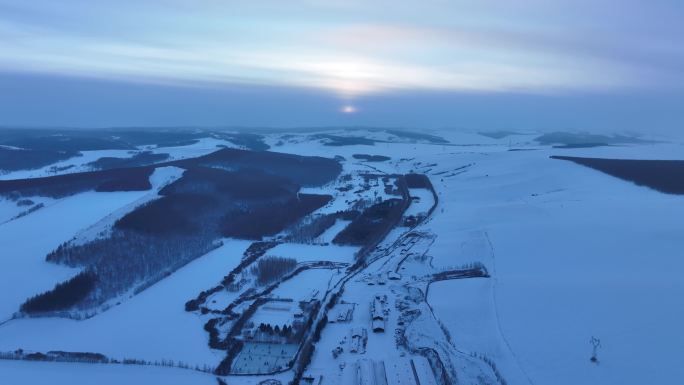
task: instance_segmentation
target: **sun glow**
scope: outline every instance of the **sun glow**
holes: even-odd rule
[[[352,114],[356,112],[357,112],[357,108],[351,105],[346,105],[342,107],[341,111],[346,114]]]

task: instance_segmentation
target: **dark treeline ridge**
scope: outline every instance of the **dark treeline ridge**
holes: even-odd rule
[[[65,243],[47,256],[48,261],[76,267],[84,267],[97,274],[96,289],[85,293],[77,303],[59,303],[54,310],[70,310],[89,309],[132,289],[137,293],[196,258],[219,246],[217,241],[224,236],[259,240],[264,236],[276,234],[330,201],[331,197],[326,195],[299,194],[300,185],[298,181],[325,183],[337,175],[329,162],[339,166],[336,161],[275,156],[275,161],[284,163],[277,168],[283,172],[264,172],[268,164],[256,162],[256,168],[232,167],[229,160],[237,157],[242,162],[254,157],[274,157],[266,152],[245,156],[245,151],[221,150],[219,155],[177,163],[167,163],[187,168],[182,177],[160,190],[160,198],[140,206],[117,220],[107,238],[99,238],[83,244]],[[303,177],[308,164],[318,165],[319,161],[326,164],[322,175],[320,166],[314,166],[314,177]],[[150,167],[108,170],[103,172],[129,170],[154,170]],[[228,165],[221,167],[220,159],[228,159]]]
[[[552,159],[567,160],[605,173],[618,178],[668,194],[684,194],[684,160],[648,160],[614,159],[588,158],[564,156],[551,156]]]
[[[0,181],[0,194],[15,199],[28,196],[43,196],[59,198],[90,190],[101,191],[143,191],[152,188],[148,178],[157,167],[173,166],[188,169],[200,167],[242,171],[248,169],[290,180],[294,184],[305,186],[315,186],[324,184],[335,178],[341,171],[341,166],[336,160],[320,157],[308,157],[263,151],[258,152],[225,148],[201,157],[158,163],[152,166],[130,167],[66,174],[47,177]],[[268,188],[251,190],[251,193],[268,191]]]
[[[222,236],[246,239],[259,240],[264,236],[269,236],[277,234],[289,225],[295,222],[300,218],[327,204],[333,198],[329,195],[300,194],[296,197],[291,198],[286,201],[275,202],[249,208],[241,208],[233,210],[223,217],[221,227]]]
[[[386,132],[401,138],[417,141],[426,141],[435,144],[447,144],[451,142],[441,137],[434,135],[409,131],[399,130],[386,130]]]
[[[310,136],[310,139],[315,140],[322,140],[324,145],[329,146],[333,146],[340,147],[338,146],[359,145],[368,145],[372,146],[379,141],[365,137],[343,136],[328,134],[315,134]]]
[[[71,307],[83,299],[93,290],[98,279],[97,275],[91,271],[84,271],[66,281],[58,284],[51,290],[30,298],[21,305],[20,311],[30,314],[37,314],[60,310]]]
[[[229,148],[225,148],[204,156],[165,163],[164,165],[173,165],[184,168],[195,166],[218,167],[233,169],[252,169],[289,179],[295,183],[304,186],[316,186],[324,184],[332,180],[342,172],[342,166],[335,160],[327,158],[314,156],[306,156],[266,151],[248,151]]]
[[[169,195],[147,203],[117,220],[115,224],[115,228],[129,230],[145,234],[157,236],[191,234],[200,231],[201,224],[197,221],[204,218],[203,213],[211,209],[216,202],[210,197],[199,194],[186,193]],[[192,215],[193,212],[198,212],[197,216]]]
[[[294,195],[299,188],[298,184],[285,177],[265,172],[259,169],[239,168],[232,170],[228,168],[215,168],[203,165],[187,168],[181,179],[165,187],[160,191],[160,195],[167,196],[175,194],[198,194],[211,196],[218,200],[225,196],[233,200],[241,200],[252,201],[278,199]]]
[[[200,139],[214,137],[227,140],[237,145],[243,146],[251,150],[265,150],[269,148],[263,141],[263,137],[257,134],[208,129],[187,129],[170,127],[166,128],[134,127],[126,128],[100,128],[96,130],[52,129],[20,129],[0,128],[1,138],[0,145],[14,146],[27,149],[42,149],[46,150],[71,151],[112,150],[114,149],[136,150],[137,146],[152,145],[159,147],[183,146],[195,143]]]
[[[156,235],[186,234],[196,232],[201,228],[216,232],[224,236],[257,240],[264,236],[276,234],[303,216],[328,203],[332,197],[325,195],[297,194],[299,186],[281,177],[252,170],[243,170],[232,172],[216,169],[199,167],[187,170],[183,177],[160,191],[161,198],[142,206],[120,219],[115,225],[120,228]]]
[[[390,160],[391,158],[387,156],[381,155],[358,154],[357,154],[353,154],[352,157],[355,159],[361,160],[369,162],[381,162]]]
[[[21,149],[11,149],[0,147],[0,171],[14,171],[28,169],[35,169],[43,167],[62,160],[81,155],[78,151],[39,150]]]
[[[155,168],[150,167],[140,167],[138,168],[115,169],[93,172],[86,172],[66,174],[46,177],[10,180],[0,180],[0,196],[5,196],[15,199],[33,196],[45,196],[55,198],[59,198],[90,190],[102,192],[123,191],[145,191],[151,188],[149,178]]]
[[[402,199],[388,199],[367,208],[333,239],[334,244],[363,246],[369,243],[385,230],[387,226],[400,218],[403,212]]]
[[[150,151],[136,152],[130,157],[126,158],[114,157],[102,157],[92,162],[85,164],[95,170],[103,170],[117,168],[123,168],[145,166],[164,161],[169,158],[169,154],[163,153],[153,153]]]

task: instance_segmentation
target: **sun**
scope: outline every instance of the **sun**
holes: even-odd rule
[[[346,105],[342,107],[341,111],[346,114],[352,114],[356,112],[357,111],[356,107],[355,107],[351,105]]]

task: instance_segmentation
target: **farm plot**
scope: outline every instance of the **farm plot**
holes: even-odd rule
[[[300,273],[291,279],[281,284],[272,294],[277,297],[284,298],[291,298],[297,301],[321,300],[323,296],[328,288],[332,277],[336,274],[336,270],[324,269],[308,269]]]
[[[266,374],[275,372],[286,368],[294,357],[298,349],[298,344],[283,344],[255,342],[246,342],[240,352],[236,357],[231,368],[231,373],[236,374]]]
[[[354,255],[357,251],[358,247],[351,246],[329,245],[328,246],[304,244],[288,243],[282,243],[267,252],[266,256],[275,256],[295,259],[299,262],[324,261],[350,263],[354,262]]]

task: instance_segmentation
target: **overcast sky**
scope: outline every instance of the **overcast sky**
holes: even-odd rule
[[[92,1],[86,0],[0,0],[0,125],[104,126],[131,125],[249,125],[280,126],[366,124],[414,127],[517,128],[664,132],[680,130],[684,119],[679,107],[684,100],[684,3],[680,0],[447,0],[395,1],[319,0],[298,1],[142,0]]]

